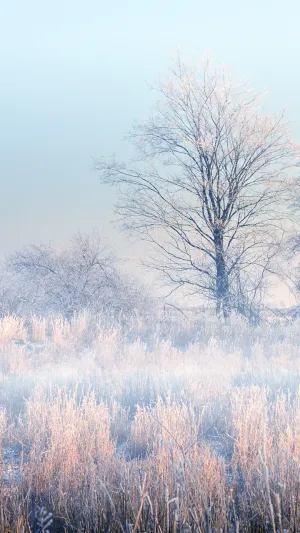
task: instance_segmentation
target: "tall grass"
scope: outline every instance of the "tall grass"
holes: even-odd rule
[[[100,318],[83,313],[68,321],[55,316],[48,319],[34,317],[26,323],[16,317],[3,317],[0,326],[0,531],[19,533],[40,532],[45,525],[50,533],[62,531],[140,533],[207,533],[256,529],[274,532],[299,531],[300,437],[300,340],[297,324],[251,329],[238,318],[220,326],[211,319],[177,323],[168,319],[155,326],[140,322],[110,327]]]

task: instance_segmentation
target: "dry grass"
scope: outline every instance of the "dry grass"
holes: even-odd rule
[[[27,331],[24,325],[24,319],[14,316],[6,316],[0,319],[0,344],[5,344],[14,341],[21,341],[25,342],[27,339]]]
[[[35,316],[33,316],[31,322],[31,340],[34,342],[46,342],[47,338],[47,322],[45,318],[39,318]]]
[[[47,320],[34,317],[29,325],[15,317],[3,317],[0,326],[0,532],[26,533],[42,531],[42,524],[48,520],[50,533],[67,531],[119,533],[207,533],[243,530],[256,527],[274,532],[299,531],[300,429],[300,343],[295,325],[277,327],[272,337],[271,329],[250,331],[248,327],[237,321],[219,327],[208,321],[192,343],[179,346],[167,338],[133,339],[133,324],[128,331],[110,328],[84,313],[68,322],[57,317]],[[194,325],[180,326],[177,339],[190,335]],[[138,321],[137,333],[147,327]]]

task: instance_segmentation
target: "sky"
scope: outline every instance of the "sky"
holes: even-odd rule
[[[227,65],[236,79],[247,79],[256,90],[268,90],[266,109],[272,113],[287,109],[295,139],[300,142],[300,84],[299,65],[300,45],[299,30],[300,4],[295,0],[254,0],[250,1],[234,0],[207,2],[199,0],[153,0],[146,2],[135,0],[117,0],[106,2],[99,0],[53,0],[46,2],[35,0],[1,0],[0,35],[1,102],[0,111],[0,257],[28,243],[51,242],[60,246],[77,230],[88,232],[97,226],[121,255],[138,257],[140,248],[133,248],[112,224],[116,192],[100,184],[93,169],[93,158],[108,157],[114,153],[123,161],[131,154],[131,148],[123,139],[134,120],[145,119],[149,114],[156,95],[148,86],[167,70],[178,47],[184,56],[200,61],[206,54]]]

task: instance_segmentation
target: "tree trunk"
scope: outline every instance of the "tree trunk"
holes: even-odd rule
[[[218,316],[223,315],[224,318],[228,318],[230,314],[231,310],[229,289],[228,278],[226,270],[226,264],[224,255],[223,238],[223,234],[221,228],[216,228],[214,231],[214,240],[216,259],[216,312]]]

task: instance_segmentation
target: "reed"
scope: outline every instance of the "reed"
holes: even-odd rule
[[[57,317],[44,321],[34,317],[26,324],[15,317],[6,317],[1,320],[0,354],[0,531],[11,533],[29,533],[47,530],[51,533],[74,531],[85,533],[205,533],[250,531],[295,532],[299,530],[300,420],[300,393],[298,376],[300,372],[300,342],[292,339],[291,330],[281,328],[289,342],[279,341],[277,333],[254,331],[255,341],[250,349],[244,345],[244,335],[250,333],[244,324],[238,335],[236,322],[226,325],[225,331],[214,330],[210,321],[205,330],[205,342],[198,339],[183,347],[170,339],[154,337],[150,343],[132,337],[133,323],[129,331],[101,326],[97,318],[83,314],[67,321]],[[227,336],[231,326],[234,331],[234,345],[229,346]],[[27,343],[19,345],[15,341],[18,337]],[[180,331],[190,331],[186,324]]]

